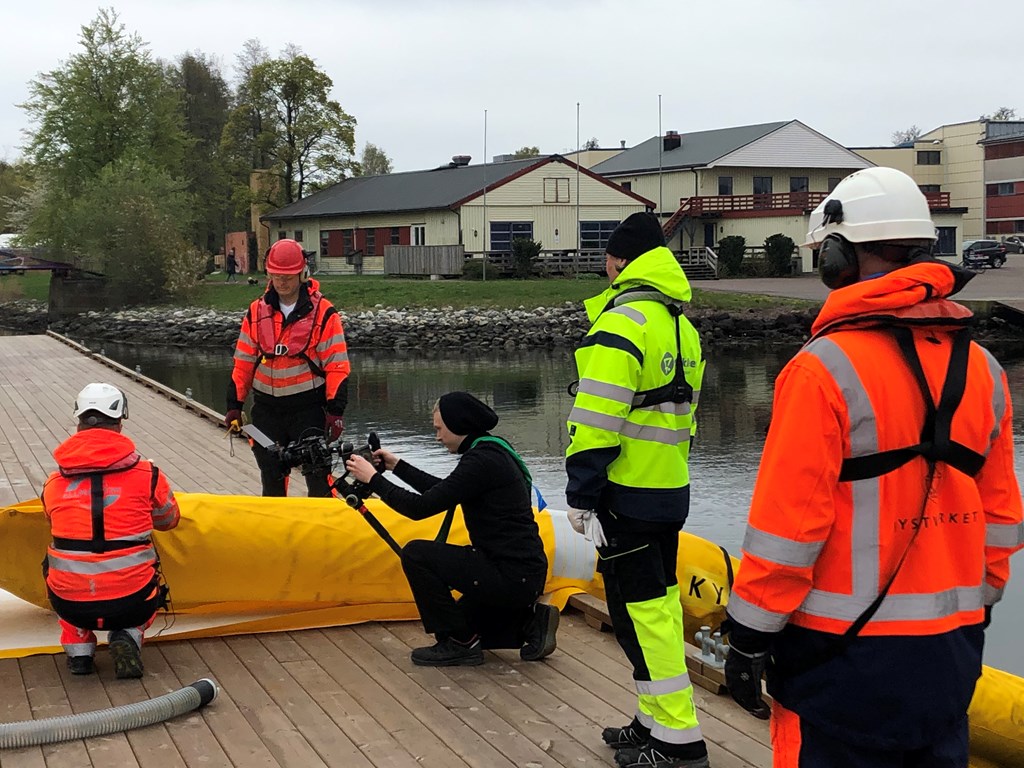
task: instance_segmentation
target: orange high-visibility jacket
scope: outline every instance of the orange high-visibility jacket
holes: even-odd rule
[[[166,477],[151,462],[141,459],[132,441],[122,434],[108,429],[92,428],[75,433],[55,450],[54,456],[61,470],[52,474],[44,485],[42,501],[49,520],[53,539],[47,551],[47,585],[56,596],[69,601],[113,600],[137,593],[155,580],[157,556],[151,540],[152,531],[173,529],[179,521],[179,509]]]
[[[812,340],[790,361],[776,382],[773,414],[752,501],[742,562],[728,607],[729,615],[742,625],[764,632],[779,632],[787,623],[828,633],[843,634],[881,592],[905,552],[906,557],[886,598],[861,635],[933,635],[983,621],[983,607],[997,602],[1009,575],[1009,557],[1024,545],[1021,497],[1014,474],[1011,401],[1004,371],[987,351],[972,342],[968,348],[966,386],[951,426],[951,440],[986,458],[974,476],[938,461],[926,506],[924,500],[929,464],[919,456],[880,476],[841,482],[843,460],[911,446],[921,441],[926,406],[913,372],[887,324],[908,326],[934,403],[939,403],[956,330],[971,316],[966,309],[943,298],[954,292],[954,276],[947,265],[925,262],[832,292],[816,322]]]
[[[326,399],[332,401],[351,370],[344,333],[340,317],[333,305],[320,294],[318,281],[310,280],[300,293],[298,303],[286,321],[276,304],[268,302],[269,292],[252,303],[243,320],[235,351],[232,379],[236,401],[243,402],[251,388],[260,396],[279,398],[311,392],[326,385]]]

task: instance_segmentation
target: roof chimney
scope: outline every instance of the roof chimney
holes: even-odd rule
[[[663,151],[670,151],[679,148],[681,145],[681,138],[677,131],[672,130],[668,130],[663,138]]]
[[[454,155],[452,159],[451,167],[459,167],[468,166],[471,160],[471,156],[467,155]]]

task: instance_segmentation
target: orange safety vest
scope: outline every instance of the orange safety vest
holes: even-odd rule
[[[157,555],[151,540],[152,530],[169,530],[177,525],[179,518],[178,506],[166,478],[155,465],[140,458],[131,440],[112,430],[96,428],[77,432],[54,451],[60,470],[50,475],[43,488],[42,501],[50,522],[52,541],[47,551],[47,585],[54,595],[68,601],[89,601],[118,599],[141,591],[156,579]]]
[[[327,385],[327,400],[334,398],[341,383],[349,375],[350,367],[342,324],[335,308],[322,296],[315,281],[310,281],[308,295],[312,306],[308,311],[286,323],[281,311],[268,302],[265,296],[253,302],[243,322],[236,347],[232,379],[237,400],[244,401],[250,387],[258,393],[272,397],[283,397],[312,391]]]
[[[774,634],[788,624],[840,635],[868,611],[870,618],[860,630],[863,635],[934,635],[983,621],[983,607],[998,600],[1009,574],[1009,556],[1024,545],[1021,500],[1014,475],[1010,398],[1004,372],[992,355],[963,336],[970,311],[943,298],[953,292],[953,275],[945,264],[920,264],[832,292],[815,325],[815,335],[779,376],[771,425],[752,502],[742,564],[728,606],[730,617],[746,627]]]

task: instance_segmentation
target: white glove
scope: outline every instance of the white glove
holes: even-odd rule
[[[605,547],[608,542],[595,510],[588,510],[570,509],[567,513],[570,524],[575,531],[584,535],[585,539],[594,543],[596,547]]]
[[[580,534],[585,534],[585,526],[584,521],[587,515],[591,514],[591,510],[583,510],[571,508],[567,512],[568,519],[573,530]]]
[[[584,517],[584,533],[585,539],[594,543],[595,547],[601,548],[607,546],[608,542],[603,530],[602,526],[595,511],[589,511]]]

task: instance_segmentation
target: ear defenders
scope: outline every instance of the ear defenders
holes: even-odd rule
[[[823,283],[830,289],[836,289],[850,285],[857,281],[859,274],[859,266],[854,245],[838,234],[830,234],[823,241],[818,249],[819,267],[819,276]]]

